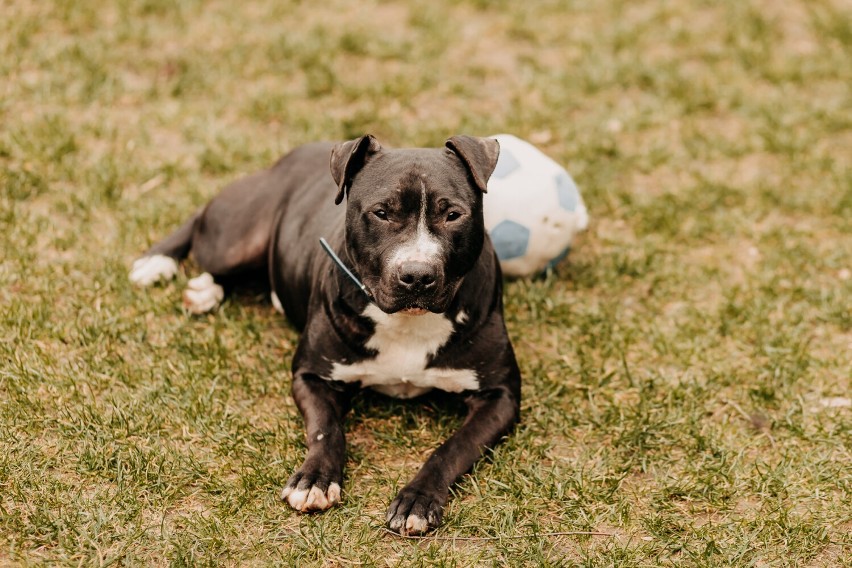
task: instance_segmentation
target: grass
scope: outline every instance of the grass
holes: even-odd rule
[[[61,565],[319,565],[852,566],[852,302],[852,92],[852,18],[841,0],[630,2],[433,0],[305,3],[142,0],[115,2],[4,2],[0,37],[0,563]],[[434,399],[407,404],[365,394],[348,424],[350,450],[344,504],[321,516],[298,516],[278,502],[277,492],[304,454],[301,420],[289,394],[289,363],[298,335],[252,292],[230,300],[214,316],[193,318],[180,311],[179,295],[188,275],[150,292],[133,289],[125,277],[130,261],[231,179],[263,166],[304,141],[353,137],[368,130],[389,146],[438,145],[451,134],[510,132],[532,140],[567,167],[580,185],[594,220],[565,265],[547,278],[507,284],[506,315],[525,378],[522,424],[513,436],[458,486],[439,537],[500,537],[495,540],[402,540],[380,530],[387,504],[431,450],[459,424],[459,416]],[[541,533],[592,530],[614,536],[547,536]]]

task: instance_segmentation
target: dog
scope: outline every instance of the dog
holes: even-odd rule
[[[212,311],[224,297],[226,284],[258,271],[268,272],[272,303],[302,332],[292,363],[292,394],[307,427],[307,453],[303,465],[289,478],[280,496],[298,512],[324,511],[340,501],[345,459],[344,419],[354,395],[365,387],[393,397],[414,398],[436,388],[462,398],[468,410],[463,425],[430,456],[416,476],[399,492],[387,511],[388,528],[404,535],[422,534],[439,526],[453,483],[514,428],[520,413],[520,370],[504,323],[500,266],[483,223],[483,198],[500,152],[497,140],[460,135],[451,137],[443,148],[387,149],[370,134],[348,142],[310,144],[294,149],[268,169],[233,182],[174,232],[134,262],[129,279],[142,286],[176,275],[179,262],[190,254],[205,273],[189,281],[183,300],[190,312]],[[332,254],[326,254],[318,242],[325,237]]]

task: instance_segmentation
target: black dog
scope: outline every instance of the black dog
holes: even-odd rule
[[[207,273],[190,281],[183,300],[192,312],[213,309],[223,297],[222,281],[250,271],[268,270],[274,302],[303,333],[293,360],[293,395],[306,423],[308,452],[303,465],[290,478],[281,495],[292,507],[303,512],[327,509],[339,501],[345,460],[344,417],[358,388],[369,387],[393,397],[411,398],[435,388],[462,396],[470,412],[460,429],[438,448],[391,504],[387,516],[390,528],[403,534],[422,533],[439,525],[452,483],[513,428],[519,417],[520,373],[503,321],[500,267],[483,224],[483,194],[500,152],[497,140],[455,135],[440,149],[383,149],[371,135],[340,144],[314,144],[300,147],[279,160],[272,168],[234,182],[175,232],[136,261],[129,278],[142,285],[176,274],[178,261],[190,253]],[[355,275],[351,279],[322,250],[318,241],[324,236]],[[346,207],[335,207],[347,198]]]

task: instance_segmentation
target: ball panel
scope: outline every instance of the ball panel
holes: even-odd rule
[[[558,174],[555,179],[558,199],[560,206],[565,209],[572,212],[576,210],[579,198],[579,193],[575,184],[572,179],[567,173],[563,171]]]
[[[491,231],[490,234],[496,253],[501,261],[521,257],[527,252],[530,234],[530,230],[518,223],[510,220],[504,220],[496,225]]]
[[[509,149],[503,149],[501,148],[497,163],[491,177],[501,179],[506,177],[519,168],[520,164]]]

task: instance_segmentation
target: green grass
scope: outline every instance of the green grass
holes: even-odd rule
[[[144,0],[115,3],[13,0],[3,4],[0,35],[0,564],[348,565],[852,566],[852,407],[825,405],[852,392],[852,66],[852,17],[842,0],[634,2],[602,1],[219,2]],[[216,315],[195,318],[182,313],[178,298],[187,278],[147,291],[132,288],[125,277],[131,260],[230,180],[265,165],[302,142],[358,136],[367,130],[390,146],[437,145],[453,134],[510,132],[534,141],[568,168],[580,185],[594,221],[566,264],[548,278],[507,284],[506,316],[524,374],[523,422],[515,434],[459,484],[437,537],[499,537],[492,540],[403,540],[381,530],[385,507],[430,451],[459,424],[460,416],[432,401],[404,403],[366,394],[347,424],[350,449],[344,503],[321,516],[297,516],[278,501],[278,490],[304,455],[302,424],[289,392],[289,362],[299,336],[251,292],[227,301]],[[541,536],[564,531],[604,531],[614,536]]]

